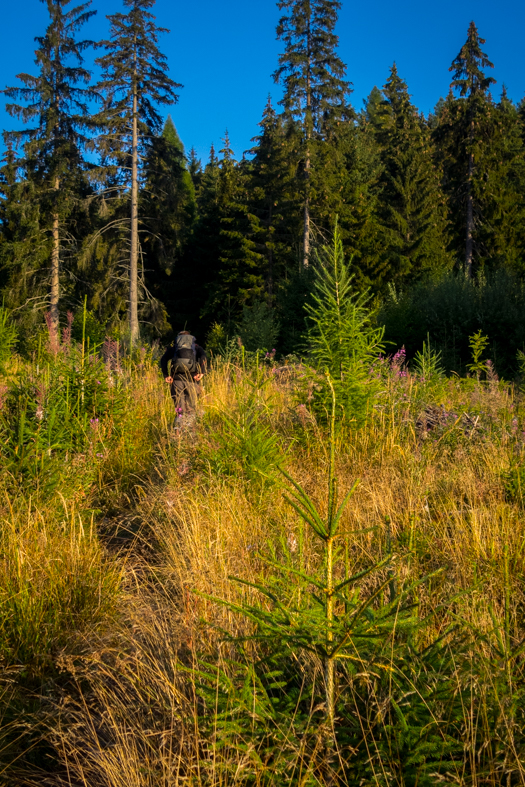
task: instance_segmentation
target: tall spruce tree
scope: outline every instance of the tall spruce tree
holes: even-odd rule
[[[161,135],[152,139],[144,166],[144,185],[141,202],[145,237],[144,244],[149,265],[153,264],[171,274],[179,261],[193,227],[196,211],[195,187],[188,169],[183,145],[179,137],[172,119],[168,116]]]
[[[199,193],[203,170],[201,161],[198,157],[195,148],[192,146],[188,158],[188,169],[193,185],[196,198],[198,200],[198,193]]]
[[[142,246],[144,253],[148,288],[155,300],[162,303],[168,314],[175,314],[177,310],[182,269],[186,263],[186,255],[192,234],[196,217],[196,200],[194,184],[188,168],[183,146],[172,120],[168,115],[161,135],[153,139],[144,166],[144,184],[139,205],[142,218]],[[156,319],[156,330],[163,332],[163,325]],[[156,313],[160,315],[158,307]]]
[[[37,45],[35,62],[39,69],[37,76],[22,73],[17,76],[24,86],[8,88],[2,92],[10,99],[22,100],[25,104],[7,103],[8,114],[28,124],[34,121],[35,125],[21,130],[4,133],[4,138],[8,143],[23,144],[23,156],[17,163],[21,178],[26,185],[12,191],[20,198],[33,202],[33,218],[38,214],[39,229],[51,240],[44,255],[36,253],[34,261],[38,272],[42,256],[50,256],[47,279],[49,308],[52,322],[58,328],[61,290],[61,279],[60,275],[62,242],[66,236],[67,222],[86,187],[83,176],[84,166],[82,151],[87,141],[85,134],[90,125],[88,103],[96,97],[95,90],[80,85],[89,83],[91,73],[83,67],[83,54],[93,43],[88,40],[78,41],[75,34],[97,12],[89,10],[90,2],[68,9],[71,0],[46,0],[50,21],[44,36],[35,38]]]
[[[525,159],[525,146],[517,108],[508,97],[503,86],[501,100],[490,107],[490,116],[485,124],[486,148],[477,178],[475,195],[481,217],[476,235],[479,261],[486,267],[493,268],[504,265],[521,273],[525,272]]]
[[[208,161],[199,176],[199,182],[197,190],[197,217],[191,241],[187,248],[186,256],[177,279],[179,285],[179,289],[174,310],[181,325],[187,324],[191,331],[197,335],[204,334],[212,317],[220,317],[207,308],[211,294],[216,289],[218,276],[218,248],[220,240],[222,205],[220,182],[220,163],[212,143]],[[224,318],[224,307],[220,318]]]
[[[479,145],[482,133],[483,117],[487,115],[488,92],[495,79],[486,75],[483,69],[494,67],[480,47],[486,42],[480,36],[473,20],[470,24],[466,42],[448,70],[454,73],[451,88],[459,92],[460,112],[455,121],[458,127],[462,150],[465,160],[465,169],[464,188],[466,207],[465,234],[465,270],[467,276],[471,276],[473,263],[476,208],[474,203],[473,182],[475,177],[476,157],[476,149]]]
[[[384,237],[378,218],[380,199],[380,181],[382,172],[381,149],[378,141],[373,114],[368,118],[368,113],[363,113],[355,127],[347,124],[348,140],[344,154],[344,169],[345,177],[341,194],[344,208],[340,213],[339,226],[346,256],[355,278],[355,284],[361,290],[369,288],[376,291],[383,286],[388,265],[384,255]]]
[[[275,81],[284,84],[284,96],[280,103],[284,109],[285,119],[299,123],[302,133],[302,141],[299,165],[303,180],[302,194],[303,210],[303,264],[307,267],[310,253],[311,221],[311,178],[315,141],[328,140],[339,123],[351,115],[346,98],[350,89],[349,81],[345,81],[346,68],[336,53],[338,38],[334,32],[341,4],[338,0],[280,0],[277,4],[279,9],[285,12],[277,25],[277,38],[284,42],[285,50],[279,57],[279,66],[274,75]]]
[[[98,88],[104,97],[104,105],[96,120],[103,132],[99,139],[99,149],[104,159],[112,163],[113,170],[118,169],[121,187],[128,189],[130,201],[129,329],[132,344],[137,341],[139,334],[138,306],[139,302],[138,262],[139,250],[139,190],[144,161],[152,141],[162,128],[162,120],[156,105],[170,105],[179,100],[175,90],[181,86],[169,77],[166,58],[158,48],[159,33],[170,32],[155,25],[153,14],[147,10],[153,7],[155,0],[124,0],[124,5],[129,11],[108,16],[110,23],[110,40],[102,42],[107,52],[96,61],[103,71]]]
[[[261,233],[259,221],[249,208],[249,164],[244,160],[238,164],[235,160],[227,131],[221,151],[220,169],[217,184],[218,188],[217,201],[219,224],[219,232],[215,254],[217,260],[215,280],[211,282],[207,309],[218,314],[222,312],[229,322],[240,317],[243,305],[248,305],[262,296],[264,288],[262,257],[257,248]],[[229,304],[225,310],[224,303]]]
[[[25,175],[22,159],[18,160],[11,141],[7,140],[5,153],[0,171],[0,285],[3,302],[9,307],[17,310],[18,322],[29,323],[28,328],[34,321],[33,315],[39,312],[41,307],[49,304],[49,268],[50,246],[49,239],[41,226],[41,218],[39,210],[39,191]],[[31,306],[31,311],[20,308],[27,304]]]
[[[419,116],[416,107],[411,103],[407,84],[399,77],[395,63],[383,90],[383,99],[375,111],[374,121],[382,165],[379,183],[378,217],[382,232],[384,265],[382,274],[383,282],[394,281],[398,284],[447,267],[449,261],[446,251],[446,207],[434,161],[429,129]]]
[[[266,260],[265,287],[269,302],[273,304],[276,288],[293,266],[294,255],[292,226],[294,226],[298,205],[294,181],[295,169],[292,150],[297,143],[295,125],[287,122],[275,112],[269,96],[260,124],[261,133],[251,141],[257,143],[250,151],[253,157],[250,167],[250,207],[260,223],[260,231],[258,249]]]

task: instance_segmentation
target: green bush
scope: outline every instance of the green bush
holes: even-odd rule
[[[282,440],[268,416],[268,409],[260,403],[261,388],[269,380],[263,381],[259,378],[257,369],[257,379],[250,386],[248,394],[236,409],[229,413],[222,411],[215,413],[208,427],[208,435],[211,441],[211,449],[205,458],[213,474],[245,478],[259,487],[271,481],[278,464],[282,461],[284,453]]]
[[[502,476],[506,497],[510,502],[517,502],[523,506],[525,499],[525,466],[521,465],[516,465],[502,475]]]
[[[405,346],[410,359],[421,349],[428,335],[433,346],[442,353],[443,363],[448,371],[463,372],[471,359],[470,338],[479,331],[488,336],[490,342],[487,352],[500,375],[512,376],[517,372],[516,354],[525,348],[525,287],[522,281],[509,271],[499,270],[487,278],[480,277],[476,280],[469,280],[461,273],[448,273],[439,278],[419,282],[399,295],[392,293],[376,315],[377,324],[385,326],[385,340],[398,347]]]
[[[92,452],[87,479],[94,470],[98,444],[104,443],[104,424],[112,420],[122,412],[124,404],[122,391],[114,379],[110,379],[110,374],[97,354],[84,352],[79,345],[60,350],[42,369],[37,365],[34,376],[18,379],[9,389],[5,405],[0,412],[0,432],[2,436],[2,459],[6,470],[21,483],[29,483],[49,494],[71,471],[70,463],[64,458],[71,454]],[[82,475],[79,467],[76,475]]]
[[[6,369],[6,364],[11,356],[18,339],[18,332],[15,325],[11,321],[9,313],[4,307],[0,307],[0,373],[5,373]]]
[[[84,312],[76,312],[72,326],[72,338],[77,342],[82,342],[83,336],[87,346],[93,347],[98,346],[103,343],[107,334],[106,327],[96,318],[92,312],[87,310]]]
[[[237,328],[239,334],[246,349],[251,352],[255,352],[258,350],[270,351],[275,348],[276,341],[279,333],[279,324],[275,317],[274,311],[263,301],[250,306],[250,307],[244,305],[242,319]]]

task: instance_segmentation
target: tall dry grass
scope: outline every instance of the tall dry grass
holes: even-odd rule
[[[31,612],[35,634],[19,636],[35,653],[10,652],[4,675],[34,658],[43,626],[47,637],[48,687],[30,688],[39,699],[30,709],[39,734],[26,738],[35,755],[21,752],[15,720],[10,716],[6,752],[19,758],[3,770],[12,783],[109,787],[152,787],[182,785],[355,784],[351,741],[340,749],[338,776],[323,769],[323,742],[317,708],[304,711],[309,686],[323,682],[317,658],[289,653],[303,687],[284,716],[272,720],[273,749],[263,735],[264,712],[251,708],[234,733],[216,713],[221,702],[244,709],[241,673],[232,664],[254,664],[263,652],[254,642],[241,646],[223,637],[253,634],[253,623],[231,606],[257,602],[258,592],[229,578],[263,582],[273,571],[261,557],[273,551],[294,561],[300,551],[303,569],[314,572],[322,560],[318,545],[283,498],[283,481],[275,467],[279,462],[323,510],[328,466],[327,432],[300,401],[301,368],[245,370],[234,364],[217,364],[209,374],[196,425],[174,429],[172,404],[154,365],[126,371],[127,408],[86,497],[85,508],[94,508],[98,535],[64,498],[62,515],[50,504],[51,529],[43,511],[33,512],[28,499],[3,513],[2,603],[34,605],[49,595],[62,616],[52,637],[46,620]],[[504,474],[523,458],[523,406],[509,386],[448,379],[430,383],[395,375],[385,376],[382,395],[363,430],[342,429],[337,436],[336,471],[342,491],[360,480],[342,521],[340,574],[355,572],[391,554],[397,583],[406,583],[443,568],[438,578],[420,587],[418,600],[421,618],[439,608],[421,636],[428,643],[455,625],[464,633],[450,657],[458,663],[447,678],[464,707],[457,725],[465,750],[451,770],[425,777],[421,784],[525,784],[525,755],[520,738],[521,657],[496,656],[500,645],[515,652],[523,638],[523,569],[525,534],[521,501],[505,492]],[[386,711],[384,691],[370,674],[362,685],[342,671],[340,689],[346,711],[359,715],[362,732],[359,754],[372,763],[362,784],[412,784],[387,763],[377,738],[378,720]],[[385,573],[362,580],[363,593],[385,578]],[[481,664],[470,672],[464,667],[482,654]],[[230,606],[213,602],[210,596],[227,601]]]

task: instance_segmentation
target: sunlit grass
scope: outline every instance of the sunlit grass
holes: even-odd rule
[[[91,482],[81,496],[72,481],[36,510],[28,494],[2,504],[2,560],[0,564],[4,668],[31,668],[49,676],[45,737],[53,760],[39,759],[39,743],[29,740],[50,783],[122,786],[270,784],[355,784],[358,757],[368,757],[376,771],[374,784],[402,784],[378,731],[388,692],[369,672],[357,682],[344,669],[339,675],[340,714],[360,713],[363,737],[353,761],[343,745],[339,779],[324,771],[322,735],[316,745],[320,710],[304,711],[311,687],[324,681],[318,660],[298,653],[289,655],[302,687],[286,713],[271,721],[272,748],[259,730],[264,710],[249,710],[237,733],[224,733],[202,691],[212,692],[203,663],[216,675],[216,709],[242,707],[240,675],[264,653],[255,642],[243,647],[224,642],[224,635],[245,636],[254,631],[252,622],[203,596],[213,596],[240,605],[260,602],[256,590],[231,582],[230,576],[263,583],[273,571],[260,557],[272,552],[292,561],[300,559],[305,572],[321,570],[319,546],[284,499],[280,463],[325,512],[329,456],[326,424],[313,418],[301,394],[300,369],[251,368],[217,363],[209,374],[195,427],[174,429],[172,403],[158,370],[150,362],[123,370],[120,381],[126,392],[126,408],[105,426],[106,439]],[[454,380],[431,383],[385,374],[380,395],[364,429],[337,431],[335,469],[341,491],[360,481],[341,521],[341,562],[337,571],[354,573],[390,556],[398,587],[441,569],[440,576],[417,591],[420,618],[439,608],[419,637],[428,643],[455,625],[464,633],[448,656],[447,691],[462,697],[462,716],[453,722],[464,750],[465,777],[455,765],[449,777],[453,784],[525,784],[521,732],[523,680],[519,649],[524,633],[522,620],[525,531],[520,500],[505,493],[504,473],[523,460],[522,403],[507,385]],[[42,774],[22,758],[12,764],[12,773],[23,773],[26,784],[41,784]],[[6,764],[21,753],[16,730],[2,756]],[[360,591],[365,595],[389,574],[363,578]],[[224,695],[226,675],[234,688]]]

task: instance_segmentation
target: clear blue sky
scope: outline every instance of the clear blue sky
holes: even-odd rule
[[[274,36],[279,13],[274,0],[158,0],[154,10],[159,25],[171,30],[161,38],[161,48],[168,57],[171,77],[184,85],[178,103],[170,111],[187,151],[194,145],[199,156],[206,160],[212,141],[218,150],[227,127],[237,158],[250,146],[250,140],[255,134],[269,92],[276,102],[281,94],[271,77],[282,47]],[[504,82],[511,98],[518,102],[525,95],[525,71],[523,49],[523,32],[525,28],[525,3],[521,0],[443,0],[437,2],[430,0],[372,0],[357,2],[344,0],[337,31],[340,39],[339,54],[348,67],[348,77],[353,83],[352,103],[358,109],[374,85],[383,86],[394,59],[418,108],[426,113],[431,110],[440,96],[447,93],[450,80],[448,68],[466,38],[468,24],[473,18],[486,42],[485,50],[495,65],[492,75],[498,80],[494,92],[498,96]],[[46,6],[39,0],[4,0],[0,33],[0,88],[15,85],[18,72],[34,73],[34,37],[43,33],[47,24]],[[105,15],[122,10],[121,0],[93,0],[92,8],[99,13],[84,29],[85,38],[99,39],[108,36],[108,26]],[[0,97],[0,128],[15,128],[19,124],[4,112],[4,97]]]

